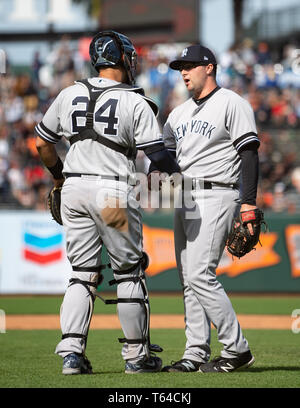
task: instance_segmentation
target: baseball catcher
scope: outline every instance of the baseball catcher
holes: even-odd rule
[[[239,216],[234,219],[232,225],[231,231],[230,231],[226,245],[229,253],[236,257],[240,258],[252,251],[259,241],[262,223],[266,226],[263,211],[257,208],[252,210],[240,212]]]
[[[159,346],[150,344],[150,304],[145,275],[146,262],[143,255],[142,215],[134,194],[137,150],[142,150],[161,172],[166,172],[170,175],[180,171],[178,164],[165,147],[157,120],[158,108],[155,102],[145,96],[142,88],[134,85],[137,65],[137,53],[130,39],[123,34],[112,31],[102,31],[95,36],[90,44],[90,57],[96,76],[79,80],[72,85],[62,90],[50,106],[41,121],[35,128],[37,134],[36,145],[42,161],[53,177],[54,187],[49,193],[48,204],[53,217],[59,224],[63,224],[66,237],[66,253],[72,268],[71,277],[63,299],[60,318],[62,336],[54,351],[63,359],[62,374],[67,375],[92,373],[92,367],[85,353],[97,289],[102,279],[103,267],[101,257],[103,246],[107,250],[114,279],[109,283],[117,285],[117,299],[108,300],[104,303],[116,304],[118,315],[124,336],[118,340],[122,345],[121,354],[125,363],[125,374],[153,373],[161,371],[162,360],[151,353],[162,350]],[[71,144],[63,164],[57,153],[55,145],[63,137]]]

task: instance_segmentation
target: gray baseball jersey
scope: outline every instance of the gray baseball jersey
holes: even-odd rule
[[[253,111],[248,102],[232,91],[218,87],[206,97],[197,102],[191,98],[172,111],[164,127],[164,139],[167,149],[175,151],[183,176],[202,179],[216,184],[210,189],[186,190],[185,195],[194,206],[191,210],[185,199],[181,208],[175,208],[174,230],[175,234],[175,248],[177,265],[184,293],[186,332],[187,341],[183,358],[202,363],[210,359],[210,338],[211,322],[217,328],[218,338],[225,348],[221,352],[222,357],[229,358],[248,351],[249,345],[243,334],[231,303],[222,285],[216,278],[216,270],[223,252],[232,221],[240,203],[239,192],[234,185],[239,180],[241,160],[238,151],[247,144],[258,140]]]
[[[154,114],[149,105],[141,95],[121,89],[106,91],[100,96],[95,106],[94,123],[94,128],[96,132],[117,143],[126,147],[136,145],[137,149],[142,149],[153,144],[161,143],[162,139],[160,129]],[[76,83],[61,91],[46,113],[41,123],[36,126],[36,131],[41,138],[52,143],[57,143],[63,135],[68,140],[85,126],[85,114],[89,98],[87,89],[82,83]],[[135,171],[134,163],[121,154],[91,140],[80,141],[80,149],[77,144],[71,146],[67,154],[64,164],[63,172],[109,175],[133,175]],[[103,88],[119,84],[118,82],[108,79],[98,77],[89,79],[90,84]]]
[[[118,313],[124,336],[122,355],[124,359],[135,362],[149,355],[149,314],[148,295],[142,263],[142,224],[140,211],[132,186],[123,182],[96,176],[135,176],[135,163],[124,155],[99,143],[89,139],[72,144],[65,158],[63,172],[76,174],[81,177],[67,177],[62,188],[61,201],[61,212],[66,235],[67,256],[72,266],[72,277],[65,294],[60,317],[63,336],[56,348],[56,353],[64,357],[73,352],[81,354],[85,352],[86,343],[100,271],[102,246],[106,247],[117,285]],[[131,147],[142,149],[157,144],[162,144],[162,139],[158,123],[150,106],[142,95],[123,89],[110,89],[100,94],[95,106],[93,126],[97,133],[126,148]],[[61,91],[46,113],[42,121],[36,127],[37,134],[47,142],[56,143],[64,136],[67,140],[85,128],[89,96],[87,87],[80,82]],[[88,81],[98,89],[116,85],[117,81],[101,78],[92,78]],[[123,200],[127,201],[124,209],[119,203]]]
[[[218,87],[215,92],[207,98],[203,98],[198,106],[192,98],[175,108],[170,114],[163,130],[165,146],[170,150],[176,150],[177,160],[184,176],[202,178],[209,181],[229,184],[238,182],[240,169],[240,158],[237,152],[246,144],[258,140],[253,110],[248,102],[233,91]]]

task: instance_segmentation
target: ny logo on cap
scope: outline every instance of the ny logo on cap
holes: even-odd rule
[[[188,51],[188,50],[186,47],[182,52],[181,57],[185,57],[187,55]]]
[[[204,56],[204,60],[208,60],[208,57],[206,56]]]

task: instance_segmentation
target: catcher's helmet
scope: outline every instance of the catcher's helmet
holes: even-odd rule
[[[112,31],[102,31],[97,34],[90,43],[89,51],[92,65],[98,72],[100,67],[107,67],[120,65],[124,67],[128,78],[128,82],[130,85],[134,84],[134,80],[136,71],[137,55],[135,48],[129,38],[122,34]]]

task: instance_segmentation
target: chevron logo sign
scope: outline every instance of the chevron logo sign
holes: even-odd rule
[[[23,255],[26,260],[42,265],[47,265],[47,264],[61,260],[63,256],[63,247],[62,249],[63,236],[61,232],[54,231],[49,230],[47,234],[43,236],[32,231],[27,231],[25,230],[23,234]]]

